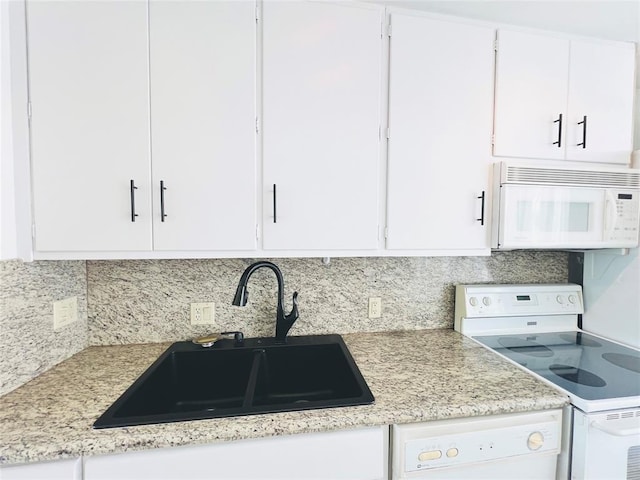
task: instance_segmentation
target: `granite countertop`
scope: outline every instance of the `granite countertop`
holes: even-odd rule
[[[91,425],[170,344],[155,344],[89,347],[19,388],[0,398],[0,464],[13,464],[181,445],[209,443],[260,437],[392,424],[419,422],[450,418],[539,410],[561,407],[568,403],[567,397],[457,332],[443,329],[342,335],[375,397],[373,405],[257,415],[131,427],[94,430]]]

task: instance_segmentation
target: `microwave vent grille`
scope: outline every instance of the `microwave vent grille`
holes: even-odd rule
[[[519,165],[507,165],[504,183],[542,184],[555,185],[607,187],[618,188],[630,188],[635,189],[640,188],[640,170],[598,170],[532,167]]]

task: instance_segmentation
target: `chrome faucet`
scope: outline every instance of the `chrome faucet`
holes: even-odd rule
[[[248,298],[247,284],[250,277],[255,271],[263,267],[269,268],[275,273],[278,284],[278,293],[276,319],[276,341],[279,343],[285,343],[287,334],[292,326],[299,316],[298,309],[297,291],[293,293],[293,307],[291,311],[288,315],[284,314],[283,306],[284,296],[284,282],[282,273],[278,267],[271,262],[265,261],[258,261],[246,268],[240,279],[232,304],[236,306],[245,306]]]

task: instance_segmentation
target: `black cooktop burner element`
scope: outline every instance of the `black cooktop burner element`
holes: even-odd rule
[[[568,381],[582,385],[594,387],[602,387],[606,386],[606,382],[598,376],[586,370],[571,366],[560,364],[553,364],[548,367],[553,373]]]
[[[534,357],[549,357],[553,355],[552,350],[545,346],[528,339],[527,339],[509,337],[499,338],[498,342],[505,348],[513,352]]]
[[[568,342],[573,344],[580,345],[588,347],[601,347],[602,345],[601,343],[593,339],[586,336],[581,332],[575,332],[571,333],[564,333],[559,335],[559,337]]]
[[[611,363],[622,368],[638,373],[640,373],[640,357],[636,357],[622,353],[602,353],[602,358]]]

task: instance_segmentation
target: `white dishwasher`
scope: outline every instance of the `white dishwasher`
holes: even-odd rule
[[[556,478],[556,466],[561,444],[562,410],[549,410],[535,412],[474,417],[392,426],[391,476],[392,480],[401,479],[521,479],[552,480]]]

